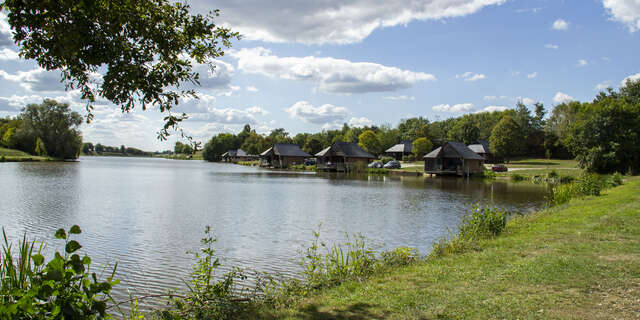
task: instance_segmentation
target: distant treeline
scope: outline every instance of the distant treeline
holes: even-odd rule
[[[94,144],[90,142],[85,142],[82,147],[82,152],[85,154],[90,155],[94,153],[101,155],[106,154],[120,154],[128,156],[145,156],[150,157],[156,154],[162,154],[158,152],[149,152],[141,150],[136,148],[130,147],[125,147],[123,144],[119,147],[108,146],[98,143],[94,145]]]
[[[481,140],[489,140],[491,150],[497,157],[506,158],[526,156],[553,158],[576,158],[583,168],[597,172],[609,172],[638,173],[640,166],[640,80],[629,82],[617,91],[610,89],[600,93],[591,103],[570,102],[557,105],[546,118],[547,111],[542,103],[535,103],[532,111],[519,101],[515,108],[502,111],[475,113],[433,122],[423,117],[404,119],[395,128],[389,125],[358,127],[351,127],[346,124],[340,129],[309,133],[302,133],[292,136],[282,128],[274,129],[267,135],[258,134],[247,124],[239,134],[223,133],[214,136],[204,145],[203,156],[207,161],[218,161],[223,153],[231,149],[241,148],[250,154],[259,154],[276,143],[293,143],[298,145],[306,152],[313,155],[336,141],[355,142],[372,154],[379,155],[392,146],[403,141],[413,141],[423,138],[427,140],[430,148],[436,147],[446,141],[458,141],[471,144]]]

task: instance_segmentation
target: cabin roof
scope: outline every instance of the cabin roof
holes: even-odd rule
[[[482,153],[486,154],[490,153],[489,142],[490,141],[484,140],[478,140],[476,143],[468,146],[471,150],[479,154]]]
[[[225,156],[234,157],[244,157],[251,156],[243,150],[241,149],[232,149],[222,154],[222,157],[227,157]]]
[[[332,155],[345,157],[356,158],[367,158],[374,159],[375,157],[362,149],[355,143],[351,142],[334,142],[330,147],[326,148],[319,152],[314,156],[319,157],[323,157]]]
[[[295,144],[279,143],[277,143],[272,147],[274,154],[281,156],[300,157],[310,157],[312,156],[305,152],[297,145]]]
[[[485,160],[484,158],[473,151],[462,142],[446,142],[443,146],[439,147],[431,152],[424,156],[424,158],[437,158],[440,154],[443,148],[447,146],[447,145],[451,147],[459,156],[466,160]]]
[[[385,151],[385,152],[390,153],[402,152],[403,153],[411,153],[412,151],[412,143],[409,141],[402,141],[402,142],[393,146]]]

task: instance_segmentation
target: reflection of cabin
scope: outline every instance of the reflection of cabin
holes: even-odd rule
[[[394,158],[399,161],[403,159],[403,157],[412,153],[412,142],[410,141],[402,141],[402,142],[393,146],[385,151],[386,154]]]
[[[467,146],[473,151],[484,158],[486,163],[491,163],[493,159],[489,146],[489,141],[483,140],[479,140],[474,144]]]
[[[236,163],[240,161],[248,161],[255,160],[258,156],[247,154],[244,150],[240,149],[233,149],[221,155],[223,161]]]
[[[428,154],[424,156],[425,162],[425,172],[430,174],[443,175],[455,175],[462,176],[480,172],[484,170],[483,162],[484,158],[474,152],[462,142],[446,142],[445,144],[437,148]]]
[[[295,144],[277,143],[273,146],[260,154],[261,161],[260,166],[278,168],[286,168],[292,165],[303,164],[305,159],[312,156],[302,150],[301,150],[299,146]]]
[[[316,154],[317,161],[316,165],[318,170],[335,171],[347,172],[355,170],[359,166],[366,168],[367,164],[372,160],[376,158],[362,149],[355,143],[339,142],[334,142],[331,146],[324,149]]]

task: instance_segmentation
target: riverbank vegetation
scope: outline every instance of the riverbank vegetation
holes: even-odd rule
[[[76,112],[71,110],[68,104],[59,103],[53,100],[46,99],[40,104],[28,104],[16,118],[0,118],[0,148],[20,150],[29,156],[5,155],[5,159],[21,160],[32,161],[60,159],[75,159],[79,156],[82,145],[82,137],[78,128],[82,122],[82,117]]]

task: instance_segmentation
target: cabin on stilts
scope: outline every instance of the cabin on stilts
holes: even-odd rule
[[[485,140],[479,140],[474,144],[472,144],[468,146],[470,149],[485,159],[485,163],[494,163],[494,158],[490,150],[489,145],[489,141]]]
[[[330,146],[317,153],[315,156],[317,160],[316,166],[317,170],[328,171],[348,172],[361,169],[366,170],[368,163],[372,161],[375,157],[362,149],[355,143],[336,142]]]
[[[309,158],[312,156],[305,152],[296,144],[278,143],[260,154],[261,161],[260,166],[264,167],[281,168],[287,168],[293,165],[304,164],[305,158]]]
[[[412,154],[412,142],[410,141],[402,141],[402,142],[393,146],[385,151],[386,154],[390,156],[399,161],[402,161],[404,156],[406,156]]]
[[[467,176],[484,171],[483,163],[485,159],[467,147],[464,143],[458,142],[447,142],[424,156],[425,164],[425,173],[439,175],[448,175]]]

